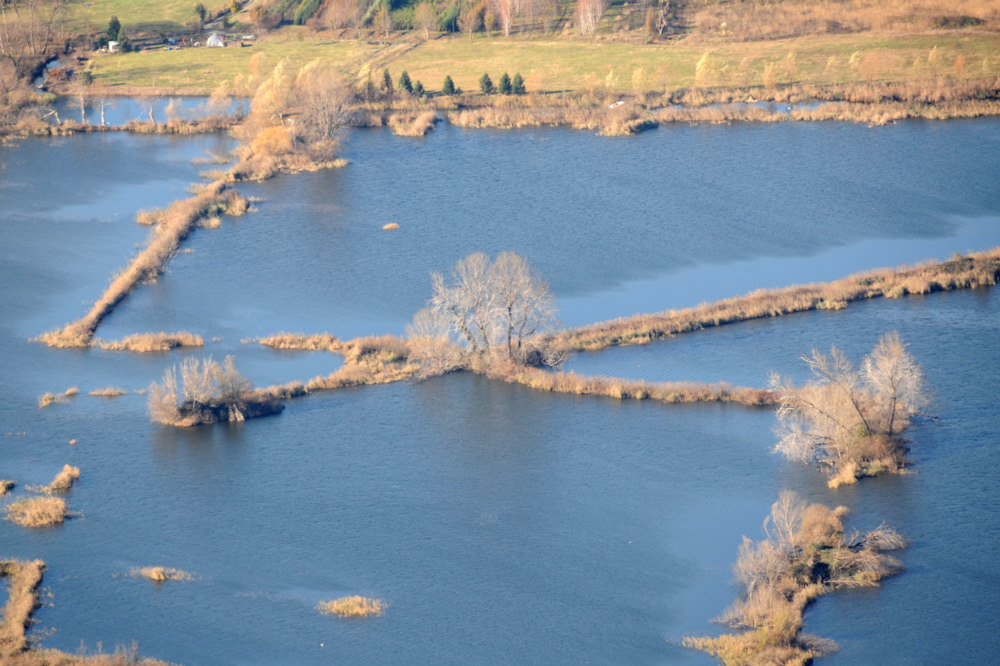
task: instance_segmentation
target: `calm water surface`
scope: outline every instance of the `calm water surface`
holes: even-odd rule
[[[79,316],[146,235],[133,214],[177,199],[203,168],[191,160],[228,149],[225,139],[90,135],[0,148],[0,361],[0,476],[26,485],[47,483],[65,462],[81,467],[82,480],[67,498],[79,516],[55,530],[31,531],[0,522],[0,555],[45,559],[54,603],[37,614],[45,645],[68,650],[138,641],[143,654],[187,664],[359,663],[711,663],[678,645],[681,636],[719,631],[710,622],[735,596],[729,571],[742,535],[760,537],[760,523],[781,488],[853,508],[852,524],[865,530],[885,519],[913,540],[902,556],[909,571],[877,590],[840,593],[823,598],[808,614],[809,631],[836,639],[843,649],[827,663],[985,663],[1000,652],[996,614],[1000,584],[990,558],[1000,533],[995,467],[1000,307],[995,291],[938,294],[719,328],[654,345],[574,357],[569,367],[589,373],[762,385],[771,369],[802,378],[801,353],[835,344],[858,358],[888,329],[902,332],[938,395],[932,413],[911,430],[915,474],[829,491],[818,473],[773,457],[772,412],[720,405],[675,407],[545,395],[464,375],[297,399],[278,418],[182,431],[149,424],[141,394],[106,401],[85,394],[103,386],[143,389],[183,354],[144,356],[44,349],[27,338]],[[340,363],[328,354],[281,354],[243,344],[240,339],[286,330],[352,335],[401,331],[429,294],[429,270],[444,270],[470,251],[514,250],[528,257],[553,286],[568,324],[675,307],[768,286],[835,278],[852,271],[1000,245],[1000,121],[908,123],[875,130],[840,124],[671,128],[617,141],[566,131],[468,132],[446,126],[422,141],[363,131],[351,136],[345,170],[278,178],[246,189],[261,199],[256,213],[195,234],[158,282],[135,291],[98,332],[107,339],[143,330],[193,330],[210,341],[202,353],[237,355],[237,365],[258,384],[309,378]],[[356,592],[388,601],[386,616],[363,622],[342,622],[315,613],[316,602]],[[173,566],[195,573],[197,581],[157,586],[126,576],[132,567]],[[38,395],[79,386],[81,397],[39,411]]]

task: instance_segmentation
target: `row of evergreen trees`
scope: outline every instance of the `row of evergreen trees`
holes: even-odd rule
[[[523,78],[518,72],[512,77],[505,71],[495,85],[489,73],[484,73],[479,80],[479,86],[482,93],[486,95],[496,94],[507,95],[523,95],[527,92]],[[412,80],[407,71],[403,71],[394,84],[392,77],[388,69],[382,69],[381,94],[391,96],[395,91],[404,92],[422,98],[428,94],[420,80]],[[461,94],[462,90],[456,86],[450,75],[446,75],[441,88],[441,94],[445,96],[452,96]],[[371,78],[369,78],[369,86],[371,86]]]

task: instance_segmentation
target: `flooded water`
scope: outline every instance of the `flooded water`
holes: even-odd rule
[[[340,364],[328,353],[275,353],[240,340],[285,330],[353,335],[399,333],[430,293],[429,271],[443,271],[468,252],[513,250],[527,257],[551,283],[569,325],[682,306],[762,287],[831,279],[854,271],[1000,245],[1000,121],[907,123],[876,129],[837,124],[667,128],[622,140],[567,131],[477,132],[442,126],[427,139],[401,139],[382,131],[354,132],[345,150],[352,164],[338,171],[283,177],[242,189],[259,198],[256,213],[195,233],[159,280],[134,292],[98,331],[106,339],[148,330],[190,330],[206,337],[204,351],[147,355],[45,349],[28,338],[79,316],[148,233],[133,220],[136,211],[178,199],[206,166],[191,160],[227,153],[227,139],[89,135],[0,147],[0,361],[0,476],[27,485],[48,483],[65,462],[81,468],[81,480],[67,498],[77,516],[56,529],[31,531],[0,521],[0,556],[45,559],[52,605],[38,610],[36,630],[44,645],[68,650],[137,641],[143,654],[185,664],[454,663],[711,663],[711,659],[678,646],[682,636],[720,631],[711,621],[735,596],[730,570],[742,535],[759,538],[761,521],[782,488],[853,509],[851,525],[865,530],[885,520],[913,541],[901,555],[909,571],[875,590],[840,592],[821,599],[807,614],[808,631],[835,639],[843,649],[826,663],[985,663],[1000,651],[994,606],[999,586],[990,558],[1000,532],[995,466],[999,302],[996,290],[928,295],[724,327],[652,345],[573,357],[569,367],[587,373],[762,385],[771,369],[802,379],[801,353],[836,344],[857,359],[887,330],[900,330],[937,394],[930,414],[910,431],[916,473],[829,491],[819,473],[772,456],[774,416],[769,410],[720,405],[677,407],[541,394],[464,375],[311,396],[289,402],[284,414],[245,423],[178,431],[149,423],[141,390],[186,354],[235,355],[237,366],[257,384],[311,378]],[[378,597],[390,604],[384,616],[355,623],[321,616],[316,602],[350,594]],[[158,585],[127,576],[136,566],[183,568],[196,580]],[[39,410],[37,397],[76,386],[80,396]],[[86,395],[108,385],[131,392],[114,400]]]

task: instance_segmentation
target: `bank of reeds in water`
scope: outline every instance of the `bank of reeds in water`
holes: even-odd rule
[[[142,353],[164,352],[183,347],[204,347],[204,339],[199,335],[183,331],[179,332],[154,332],[134,334],[118,340],[105,341],[101,340],[97,341],[98,346],[102,349],[110,351],[128,351]]]
[[[88,393],[89,396],[95,397],[114,398],[126,395],[127,391],[119,387],[109,387],[111,386],[93,390]]]
[[[134,578],[144,579],[159,583],[170,581],[189,581],[194,580],[193,575],[180,569],[158,566],[133,568],[129,575]]]
[[[85,347],[91,344],[97,328],[102,320],[140,283],[156,278],[183,241],[195,227],[201,219],[230,211],[245,211],[247,206],[246,199],[233,190],[227,189],[226,183],[220,180],[207,185],[199,192],[190,198],[175,202],[162,213],[160,222],[153,227],[145,247],[132,260],[125,269],[116,275],[107,289],[83,317],[59,329],[45,333],[38,339],[49,347]]]
[[[368,598],[358,595],[352,595],[339,598],[334,600],[322,601],[317,605],[317,610],[326,615],[333,615],[344,618],[362,618],[382,615],[387,605],[381,599]]]
[[[326,351],[340,353],[343,344],[337,337],[325,332],[320,334],[313,334],[279,333],[272,336],[262,337],[255,340],[259,344],[273,349],[286,350],[313,351]]]
[[[55,393],[47,392],[38,398],[38,404],[39,408],[44,408],[53,404],[66,402],[71,399],[77,397],[79,393],[79,389],[76,387],[70,387],[64,392],[59,394]]]
[[[716,620],[743,632],[712,637],[690,637],[683,640],[684,646],[707,652],[728,665],[767,664],[804,664],[838,649],[833,641],[802,633],[805,609],[815,599],[837,589],[878,586],[882,578],[902,572],[902,563],[885,552],[906,547],[906,540],[892,528],[882,525],[870,532],[845,534],[843,519],[849,513],[846,507],[831,508],[818,504],[808,505],[790,491],[784,491],[772,507],[771,514],[764,524],[766,538],[758,543],[744,537],[733,572],[742,589],[742,596]]]
[[[0,497],[6,495],[9,491],[13,489],[16,484],[14,480],[0,480]]]
[[[679,334],[731,323],[815,310],[845,308],[849,302],[880,297],[896,298],[911,294],[925,294],[936,291],[994,286],[1000,276],[1000,246],[990,250],[965,256],[957,255],[946,261],[870,271],[828,283],[793,286],[779,289],[761,289],[745,295],[688,308],[653,314],[641,314],[567,330],[553,335],[549,342],[558,348],[578,351],[603,349],[614,346],[641,344]]]
[[[56,476],[53,480],[44,490],[49,493],[58,492],[64,492],[70,490],[75,482],[80,478],[80,471],[78,467],[65,464],[62,470]]]
[[[768,406],[776,403],[777,395],[770,390],[733,386],[723,382],[712,384],[692,382],[652,382],[601,376],[588,376],[570,372],[556,372],[501,361],[488,364],[477,371],[490,378],[523,385],[537,390],[560,393],[601,396],[622,400],[649,400],[666,403],[731,402],[754,406]]]
[[[8,600],[3,609],[3,617],[0,623],[0,662],[10,663],[29,648],[26,632],[31,622],[31,614],[39,607],[38,588],[41,582],[45,564],[40,560],[29,561],[11,560],[2,560],[0,564],[0,578],[5,578],[8,591]]]
[[[427,110],[423,111],[406,113],[398,113],[394,114],[389,117],[389,125],[393,133],[400,136],[413,137],[418,137],[423,136],[433,130],[435,125],[439,118],[437,112],[433,110]]]
[[[36,496],[12,502],[5,507],[6,519],[20,526],[33,528],[53,526],[62,523],[69,515],[68,507],[64,499],[60,497],[42,496]]]

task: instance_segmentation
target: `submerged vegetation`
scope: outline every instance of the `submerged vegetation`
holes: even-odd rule
[[[786,489],[772,506],[771,514],[764,522],[765,539],[755,542],[745,536],[733,571],[743,594],[717,621],[744,632],[714,637],[685,638],[683,645],[709,653],[728,665],[763,664],[803,664],[837,649],[833,641],[802,634],[806,606],[819,597],[837,589],[878,586],[880,580],[903,570],[901,563],[885,552],[906,547],[906,541],[892,528],[882,525],[870,532],[845,534],[843,520],[850,511],[842,506],[833,509],[820,504],[807,504],[793,492]]]
[[[153,421],[167,425],[186,427],[227,421],[240,422],[246,419],[278,413],[284,409],[283,405],[271,396],[253,390],[251,383],[236,370],[231,356],[227,356],[221,365],[210,357],[200,360],[189,356],[177,366],[166,369],[161,383],[154,382],[149,388],[148,406],[150,415]]]

